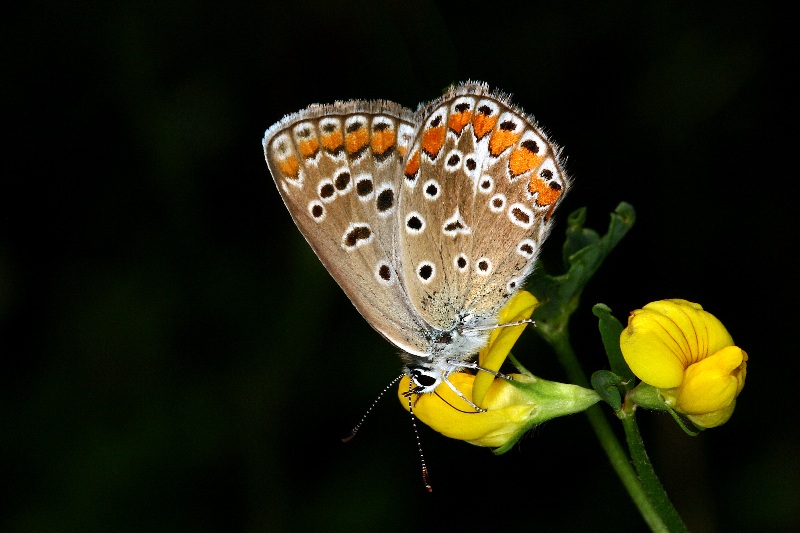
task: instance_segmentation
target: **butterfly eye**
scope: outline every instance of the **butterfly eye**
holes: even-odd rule
[[[413,381],[417,386],[414,391],[414,392],[419,394],[433,391],[438,385],[440,381],[436,376],[433,371],[419,368],[415,368],[410,370],[411,377]]]

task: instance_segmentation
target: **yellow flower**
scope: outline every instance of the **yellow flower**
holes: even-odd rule
[[[509,448],[531,427],[548,419],[584,410],[599,399],[594,391],[571,385],[549,382],[527,374],[511,374],[511,381],[478,370],[477,375],[460,372],[452,373],[447,379],[465,396],[487,412],[477,412],[456,395],[446,383],[442,383],[433,393],[412,396],[411,401],[414,413],[420,421],[446,436],[480,446]],[[517,326],[501,327],[493,330],[488,344],[479,354],[479,366],[496,371],[500,368],[515,342],[525,328],[525,324]],[[530,317],[538,302],[529,292],[521,291],[510,300],[498,315],[498,324],[504,324],[519,321]],[[398,395],[404,408],[409,409],[409,399],[403,395],[409,390],[409,377],[405,375],[398,386]]]
[[[730,335],[718,319],[702,309],[701,305],[682,300],[662,300],[645,305],[643,309],[633,311],[620,338],[620,345],[624,358],[635,375],[645,383],[657,388],[668,406],[685,415],[696,425],[707,428],[719,426],[727,421],[733,412],[736,398],[743,388],[746,374],[747,353],[735,346]]]
[[[495,447],[501,446],[511,439],[526,423],[536,411],[537,407],[524,393],[505,380],[497,379],[492,382],[485,396],[485,404],[486,412],[475,412],[445,384],[440,385],[435,393],[418,395],[412,398],[413,411],[416,417],[424,423],[447,437],[465,441],[478,446]],[[472,398],[475,375],[459,372],[451,374],[448,378],[452,384],[468,398]],[[402,404],[407,410],[409,400],[401,394],[408,390],[408,376],[404,376],[399,385],[399,396]],[[520,374],[512,374],[513,381],[526,382],[530,377]]]

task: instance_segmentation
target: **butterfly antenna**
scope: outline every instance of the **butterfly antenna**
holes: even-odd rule
[[[508,380],[513,380],[512,376],[483,367],[475,362],[465,362],[454,360],[448,360],[448,363],[454,366],[485,372],[493,375],[500,378]]]
[[[412,382],[410,379],[409,384],[409,390],[407,395],[409,411],[416,440],[421,463],[422,477],[423,483],[426,489],[429,493],[432,492],[432,487],[430,483],[428,470],[426,465],[422,448],[421,441],[416,423],[416,418],[413,411],[412,392]]]
[[[459,408],[452,404],[448,400],[438,393],[435,389],[432,393],[438,397],[446,404],[453,409],[459,412],[466,414],[477,414],[481,412],[481,411],[467,411]],[[487,412],[484,409],[482,412]]]
[[[376,405],[390,388],[402,378],[404,374],[401,374],[392,380],[379,394],[364,414],[360,420],[351,431],[349,435],[341,439],[345,443],[350,441],[360,429],[368,415],[369,415]]]
[[[530,324],[536,326],[535,320],[530,319],[526,319],[517,321],[500,324],[496,324],[488,326],[484,326],[469,328],[468,331],[479,331],[492,330],[497,328],[506,327],[519,326],[517,325]]]
[[[483,413],[487,412],[487,409],[482,408],[473,402],[468,398],[449,381],[446,376],[443,379],[443,380],[455,394],[471,407],[478,413]],[[476,367],[481,369],[481,367]],[[449,404],[450,406],[449,402],[445,402]]]

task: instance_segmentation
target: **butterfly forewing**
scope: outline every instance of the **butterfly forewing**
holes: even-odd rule
[[[422,353],[426,347],[417,333],[423,326],[410,304],[397,269],[396,248],[397,182],[402,173],[403,161],[414,134],[413,117],[410,111],[394,103],[353,101],[324,106],[313,106],[287,117],[267,130],[263,142],[266,160],[278,188],[295,222],[321,261],[369,323],[396,345],[410,353]]]
[[[482,84],[464,84],[419,110],[416,119],[419,129],[405,163],[398,207],[400,267],[412,305],[424,320],[438,329],[447,330],[466,316],[490,321],[509,297],[519,289],[532,268],[540,245],[548,232],[550,215],[569,184],[559,164],[557,148],[550,142],[532,119],[510,104],[505,96],[491,92]]]

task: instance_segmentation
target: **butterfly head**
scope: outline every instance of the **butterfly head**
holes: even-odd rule
[[[428,363],[419,363],[405,366],[405,373],[410,376],[412,387],[409,392],[411,394],[421,394],[432,393],[439,385],[443,383],[447,375],[456,370],[453,365],[443,361],[444,364],[439,364],[435,361]]]

